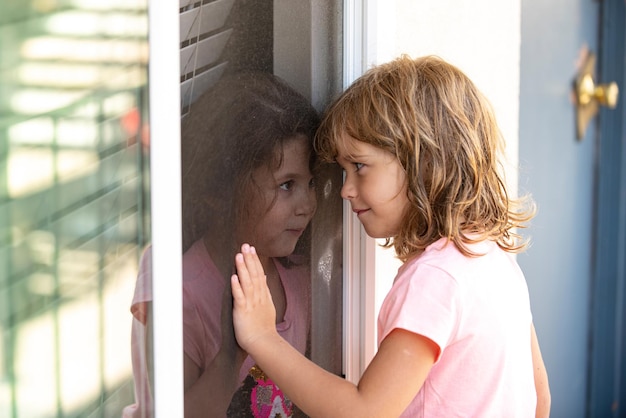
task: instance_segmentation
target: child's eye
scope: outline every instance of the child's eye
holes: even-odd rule
[[[282,183],[279,185],[280,189],[287,191],[289,191],[292,187],[294,182],[292,181],[294,180],[289,180],[289,181]]]
[[[310,178],[312,179],[309,182],[309,188],[315,188],[316,186],[316,182],[314,178]]]
[[[356,162],[358,163],[353,163],[356,169],[354,170],[358,172],[364,165],[365,164],[361,163]]]

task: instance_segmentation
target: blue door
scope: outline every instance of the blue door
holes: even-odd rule
[[[626,212],[624,206],[622,106],[612,110],[602,109],[599,116],[590,123],[581,139],[577,140],[575,109],[572,96],[572,84],[586,54],[591,51],[597,55],[598,78],[606,77],[607,56],[611,55],[615,63],[613,72],[623,74],[624,5],[622,0],[593,1],[589,0],[555,1],[523,0],[520,91],[520,191],[532,193],[538,205],[538,213],[529,230],[534,245],[518,259],[527,276],[536,327],[550,379],[553,417],[624,416],[626,405],[619,405],[620,393],[623,400],[623,347],[624,240],[625,234],[620,222]]]
[[[601,109],[597,122],[597,131],[595,141],[597,148],[596,212],[594,250],[594,265],[591,288],[591,310],[589,372],[587,405],[588,417],[626,417],[626,316],[624,304],[626,298],[626,221],[626,150],[624,93],[622,89],[622,97],[614,110]],[[625,63],[626,7],[623,0],[607,0],[601,3],[601,17],[598,79],[604,82],[613,81],[623,89],[626,69]]]

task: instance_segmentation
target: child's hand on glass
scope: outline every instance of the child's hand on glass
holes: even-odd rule
[[[276,318],[276,312],[266,280],[263,267],[254,248],[247,244],[243,244],[241,250],[235,257],[237,272],[231,278],[231,282],[233,298],[233,322],[237,341],[244,350],[249,353],[255,342],[267,336],[272,336],[277,334],[275,322]]]

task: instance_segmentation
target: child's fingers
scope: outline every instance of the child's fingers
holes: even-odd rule
[[[235,261],[237,273],[232,275],[231,282],[234,309],[233,314],[233,321],[237,341],[244,350],[248,349],[261,335],[275,331],[276,314],[262,265],[254,248],[244,243],[241,249],[241,253],[236,254]]]
[[[237,272],[236,276],[238,277],[237,283],[238,287],[241,291],[241,297],[245,299],[249,294],[252,290],[252,282],[250,278],[250,274],[246,265],[243,254],[239,253],[235,257],[235,263]]]
[[[245,304],[245,296],[239,281],[237,274],[233,274],[231,277],[231,287],[234,304],[240,305],[241,304]]]
[[[230,287],[233,295],[233,299],[236,303],[237,302],[243,301],[246,297],[243,292],[243,290],[241,287],[241,283],[239,283],[239,278],[240,277],[235,274],[233,274],[230,278]]]
[[[262,291],[266,286],[266,280],[263,268],[254,247],[252,247],[247,244],[243,244],[241,250],[242,251],[235,256],[235,261],[239,285],[245,298],[249,299],[263,295]]]
[[[268,299],[271,301],[271,295],[267,286],[267,279],[262,265],[254,247],[250,247],[247,252],[244,252],[244,259],[250,278],[251,286],[254,290],[254,296],[256,301],[260,303],[267,303]]]
[[[262,265],[257,255],[254,247],[247,244],[243,244],[241,249],[244,257],[246,268],[251,278],[263,277],[264,273]]]

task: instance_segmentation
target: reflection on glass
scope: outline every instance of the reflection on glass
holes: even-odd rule
[[[297,414],[293,404],[235,343],[232,325],[232,307],[229,280],[233,271],[234,255],[244,242],[254,245],[264,264],[277,312],[277,328],[284,338],[305,355],[308,346],[311,291],[308,227],[317,207],[313,169],[312,139],[319,117],[308,101],[276,77],[266,73],[228,75],[194,103],[182,122],[183,254],[183,316],[185,403],[186,416],[232,416],[267,416],[271,410],[285,417]],[[137,295],[133,309],[137,318],[145,318],[150,300],[150,274],[142,270]],[[147,376],[136,376],[139,393],[145,393],[146,406],[151,404]],[[142,333],[137,333],[136,348],[141,346]],[[143,411],[142,405],[136,405],[137,411]]]
[[[145,156],[142,147],[142,130],[147,112],[143,106],[147,76],[147,30],[146,1],[122,2],[88,2],[78,0],[57,2],[3,2],[0,17],[0,309],[0,417],[120,416],[122,408],[132,400],[132,374],[128,350],[130,336],[127,306],[134,284],[140,250],[148,236],[147,224]]]
[[[263,259],[277,311],[277,329],[291,344],[335,373],[341,373],[341,291],[341,201],[330,199],[341,178],[336,171],[315,167],[311,141],[319,119],[311,104],[314,95],[319,102],[340,81],[325,78],[334,59],[322,62],[302,73],[291,72],[289,84],[271,73],[289,74],[291,68],[305,68],[299,61],[307,52],[288,53],[287,49],[296,44],[301,48],[313,48],[309,43],[286,42],[285,34],[276,39],[278,28],[286,20],[300,19],[309,27],[313,27],[313,13],[306,14],[274,1],[243,2],[234,0],[196,2],[180,1],[182,147],[183,235],[183,326],[185,415],[209,417],[286,417],[303,415],[236,344],[233,333],[229,279],[234,270],[234,255],[244,241],[253,244]],[[153,407],[151,372],[151,252],[149,248],[143,258],[131,309],[133,313],[133,364],[137,400],[124,411],[128,417],[151,416]],[[307,30],[296,24],[288,27],[298,27],[298,36]],[[315,6],[327,13],[331,11],[321,3]]]
[[[183,259],[184,278],[183,297],[186,411],[205,411],[213,406],[223,410],[230,404],[231,415],[250,410],[255,416],[265,409],[275,409],[283,416],[292,416],[293,406],[254,363],[252,359],[239,352],[232,334],[231,306],[228,280],[233,272],[234,254],[244,241],[254,245],[264,264],[277,312],[277,327],[286,340],[304,353],[306,349],[310,316],[310,278],[307,248],[295,248],[307,228],[316,208],[315,186],[313,177],[312,138],[318,122],[316,113],[307,100],[269,74],[230,76],[195,103],[183,121],[183,195],[184,248],[190,246]],[[207,395],[220,393],[214,389],[216,384],[223,389],[223,397]]]

